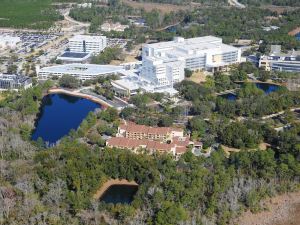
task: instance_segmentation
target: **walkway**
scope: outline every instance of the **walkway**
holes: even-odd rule
[[[70,8],[69,11],[68,9],[66,13],[64,13],[63,17],[64,15],[65,20],[69,21],[70,23],[74,23],[80,26],[87,27],[91,26],[90,25],[89,23],[85,23],[81,22],[75,20],[69,16]]]
[[[59,88],[54,88],[49,90],[48,89],[48,93],[52,94],[53,93],[58,93],[65,94],[73,96],[85,98],[100,104],[105,106],[108,107],[114,107],[105,101],[101,99],[85,94],[80,93],[75,91],[71,91]]]
[[[232,89],[217,93],[214,93],[218,96],[228,94],[232,94],[236,95],[236,91],[240,89],[241,88],[234,88],[236,89]]]
[[[228,0],[229,5],[234,6],[238,8],[243,9],[247,7],[245,5],[240,3],[236,0]]]
[[[281,112],[276,113],[265,116],[262,117],[263,121],[265,119],[273,118],[276,117],[285,113],[285,111],[281,111]],[[300,107],[296,108],[291,108],[290,111],[292,112],[300,110]]]
[[[177,22],[175,23],[170,25],[164,26],[166,27],[156,29],[155,31],[162,31],[168,29],[168,28],[176,26],[180,24],[182,22]]]
[[[128,105],[128,103],[118,98],[114,98],[113,100],[109,100],[104,97],[105,96],[97,95],[97,94],[90,91],[88,87],[83,87],[85,88],[74,90],[68,90],[61,88],[53,88],[48,91],[48,93],[60,93],[69,95],[79,97],[85,98],[102,105],[106,107],[111,107],[115,108],[120,111]]]

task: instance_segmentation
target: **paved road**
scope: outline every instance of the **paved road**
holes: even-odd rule
[[[91,24],[87,23],[85,23],[77,21],[70,17],[69,14],[70,10],[67,10],[66,14],[65,12],[64,15],[65,20],[70,21],[68,22],[74,23],[81,26],[86,27],[87,27]]]

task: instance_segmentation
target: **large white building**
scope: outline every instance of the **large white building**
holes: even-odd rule
[[[239,63],[241,60],[241,50],[235,47],[229,45],[223,44],[221,38],[210,36],[206,36],[204,37],[200,37],[188,39],[177,37],[172,41],[144,45],[142,51],[142,56],[143,64],[141,74],[142,77],[149,80],[158,87],[174,86],[172,84],[182,81],[184,78],[184,69],[186,68],[192,70],[204,70],[215,71],[233,64]]]
[[[57,77],[59,78],[65,74],[73,76],[82,81],[86,81],[85,80],[97,78],[99,76],[104,76],[112,74],[118,74],[118,73],[123,71],[123,67],[121,66],[104,65],[86,64],[82,64],[76,63],[74,64],[70,64],[54,66],[41,68],[37,67],[36,70],[38,75],[38,79],[41,80],[45,80],[49,79],[53,77]]]
[[[147,92],[156,92],[167,93],[174,96],[177,92],[173,87],[174,84],[180,82],[184,79],[184,71],[186,68],[193,71],[198,70],[205,70],[214,71],[219,70],[232,64],[241,63],[241,49],[229,45],[223,44],[221,38],[210,36],[187,39],[178,37],[171,41],[144,45],[142,51],[142,63],[139,74],[133,74],[125,76],[119,80],[112,81],[113,88],[119,95],[129,96],[133,95],[140,91]]]
[[[8,48],[6,47],[12,48],[16,48],[17,44],[22,41],[21,40],[20,37],[16,37],[8,35],[0,35],[0,48]]]
[[[77,35],[70,39],[69,40],[69,48],[70,52],[79,53],[99,53],[105,49],[107,45],[107,40],[105,36],[97,36],[81,35]]]

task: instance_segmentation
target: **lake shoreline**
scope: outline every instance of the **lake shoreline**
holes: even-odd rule
[[[264,200],[262,206],[268,209],[258,213],[253,213],[248,210],[241,215],[233,224],[238,225],[295,225],[300,224],[300,191],[295,192],[283,194],[275,197]]]
[[[129,181],[125,179],[111,179],[102,184],[101,186],[93,196],[94,199],[100,199],[103,195],[111,186],[116,185],[127,185],[138,186],[138,184],[134,181]]]
[[[63,89],[57,88],[53,88],[48,90],[48,95],[51,94],[64,94],[72,96],[86,99],[94,102],[98,104],[103,107],[113,107],[113,106],[106,102],[98,98],[85,94],[77,92],[70,91]]]
[[[44,95],[39,108],[39,111],[36,116],[36,119],[34,124],[34,128],[31,133],[31,139],[35,141],[40,137],[48,145],[54,145],[63,137],[69,134],[72,129],[77,130],[80,125],[90,112],[101,109],[101,105],[88,99],[70,95],[64,94],[52,94]]]

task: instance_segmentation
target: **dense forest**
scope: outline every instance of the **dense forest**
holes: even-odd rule
[[[108,20],[125,24],[131,24],[127,17],[128,15],[139,16],[145,19],[147,26],[142,28],[133,26],[123,32],[106,32],[105,35],[113,37],[117,37],[129,39],[133,39],[135,43],[142,43],[149,39],[155,39],[159,41],[166,40],[170,40],[175,36],[182,36],[187,38],[208,35],[213,35],[221,37],[225,43],[231,43],[238,39],[249,39],[257,43],[261,40],[263,41],[259,50],[263,54],[267,51],[270,44],[279,44],[283,46],[283,49],[300,49],[300,43],[293,37],[288,35],[288,32],[299,26],[299,8],[293,11],[283,12],[280,16],[277,12],[257,7],[248,7],[244,9],[231,8],[218,6],[212,7],[196,8],[193,10],[180,10],[176,12],[166,13],[162,13],[158,10],[154,10],[147,12],[142,9],[134,9],[122,3],[117,3],[116,5],[105,7],[94,6],[88,9],[75,8],[71,10],[70,16],[77,20],[85,22],[91,22],[90,32],[100,32],[99,28],[101,24]],[[262,27],[277,26],[279,30],[264,31]]]
[[[300,105],[299,92],[290,92],[284,88],[267,95],[251,84],[240,85],[232,81],[245,79],[244,73],[257,69],[250,64],[246,63],[232,69],[230,75],[216,74],[203,84],[197,84],[190,81],[184,81],[176,87],[185,100],[192,103],[190,110],[193,115],[189,120],[184,130],[190,132],[192,140],[201,140],[206,148],[216,143],[220,144],[209,158],[197,157],[189,150],[177,162],[169,155],[134,154],[125,150],[107,148],[101,134],[110,135],[115,134],[120,117],[140,123],[161,126],[170,126],[183,114],[183,108],[165,100],[164,94],[139,94],[130,100],[134,107],[125,109],[120,114],[114,109],[110,108],[103,111],[91,113],[82,122],[77,130],[73,130],[55,146],[47,148],[43,140],[31,141],[31,133],[34,126],[34,120],[38,113],[41,100],[47,89],[54,84],[50,81],[18,93],[4,93],[0,105],[0,218],[1,224],[27,224],[38,223],[58,225],[65,224],[146,224],[150,225],[181,224],[227,224],[247,209],[256,212],[262,210],[260,201],[266,197],[297,190],[300,176],[300,124],[288,113],[283,116],[290,124],[289,128],[281,131],[275,131],[271,123],[261,121],[260,116]],[[92,198],[93,194],[109,178],[124,178],[139,183],[138,191],[130,205],[114,204],[107,204]],[[230,101],[214,95],[216,91],[232,88],[238,88],[238,101]],[[225,154],[222,145],[241,149],[240,152]],[[257,150],[262,142],[269,143],[266,150]],[[161,103],[159,108],[154,108],[153,100]],[[260,78],[263,73],[256,70],[255,75]],[[243,115],[246,119],[239,121],[235,119]],[[101,85],[108,80],[98,80]]]
[[[251,6],[258,6],[268,4],[268,5],[285,6],[300,6],[300,4],[298,0],[240,0],[237,2]],[[225,5],[228,1],[226,0],[136,0],[139,2],[149,2],[160,3],[179,4],[188,4],[192,2],[196,3],[207,4],[212,4],[221,3]]]
[[[244,4],[258,6],[267,4],[266,5],[286,6],[300,6],[300,2],[297,0],[239,0],[239,2]]]

